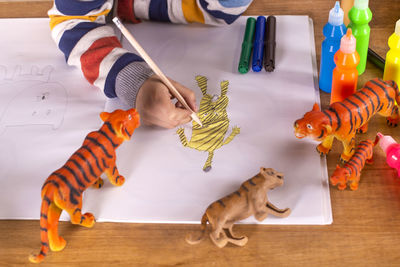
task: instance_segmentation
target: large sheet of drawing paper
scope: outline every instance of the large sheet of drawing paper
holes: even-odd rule
[[[326,164],[315,150],[316,143],[310,140],[297,140],[293,133],[293,122],[310,109],[319,96],[314,84],[316,70],[312,24],[307,16],[277,16],[276,68],[274,72],[239,74],[237,68],[246,19],[241,18],[231,26],[221,28],[197,25],[177,25],[149,22],[127,26],[132,33],[166,75],[195,91],[198,106],[203,95],[195,79],[198,74],[207,78],[206,91],[216,100],[221,93],[221,82],[226,81],[222,90],[228,99],[227,109],[216,112],[226,112],[228,125],[224,130],[214,129],[220,139],[225,140],[240,127],[240,133],[234,136],[230,142],[214,150],[210,171],[202,171],[210,153],[182,145],[181,139],[185,136],[188,143],[195,140],[198,148],[205,146],[204,142],[213,142],[204,132],[192,131],[192,124],[183,125],[180,135],[177,129],[165,129],[141,126],[134,134],[131,140],[121,145],[117,151],[117,167],[126,180],[122,187],[113,187],[107,179],[102,189],[90,189],[85,190],[82,210],[92,212],[98,221],[170,223],[198,223],[210,203],[238,189],[240,184],[257,173],[260,167],[271,167],[285,174],[284,185],[268,193],[269,200],[279,208],[292,208],[291,216],[283,219],[269,216],[262,224],[330,224],[332,220]],[[0,21],[2,36],[0,60],[0,188],[0,219],[39,219],[41,185],[50,173],[64,164],[67,159],[81,144],[87,133],[98,128],[101,124],[98,114],[105,109],[109,111],[124,106],[117,101],[106,101],[101,91],[89,85],[77,69],[66,66],[62,53],[58,51],[50,36],[47,19],[18,19]],[[134,50],[127,41],[122,37],[123,47]],[[242,223],[259,223],[252,216]],[[62,220],[68,220],[69,216],[63,211]]]

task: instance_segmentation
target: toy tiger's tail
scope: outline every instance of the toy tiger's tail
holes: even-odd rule
[[[191,244],[192,245],[200,243],[204,238],[205,236],[207,224],[208,218],[206,213],[205,213],[202,218],[201,221],[201,236],[196,239],[193,239],[191,234],[188,234],[185,239],[187,243]]]
[[[40,216],[40,223],[41,243],[41,247],[40,251],[38,255],[30,255],[29,260],[33,263],[40,263],[44,259],[47,254],[49,250],[48,226],[48,215],[49,207],[51,203],[51,201],[47,195],[48,190],[46,190],[43,196],[41,207]]]

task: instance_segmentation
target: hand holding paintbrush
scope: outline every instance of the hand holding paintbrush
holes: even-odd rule
[[[195,112],[191,109],[185,100],[179,92],[167,77],[163,73],[136,40],[131,34],[124,26],[116,16],[113,21],[121,31],[122,33],[136,50],[139,54],[150,67],[154,72],[168,88],[173,96],[175,96],[179,102],[185,108],[191,112],[191,116],[193,120],[195,120],[198,124],[202,126],[202,124],[200,120],[197,116]]]

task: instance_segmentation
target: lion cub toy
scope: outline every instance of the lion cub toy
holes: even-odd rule
[[[90,213],[81,214],[82,204],[82,194],[90,185],[100,189],[104,181],[99,176],[104,172],[112,184],[116,186],[121,186],[124,182],[124,177],[120,175],[116,166],[116,156],[115,149],[126,140],[130,139],[134,131],[140,124],[139,115],[134,108],[126,111],[121,110],[117,110],[111,113],[103,112],[99,115],[104,122],[101,128],[97,131],[90,132],[86,137],[82,145],[68,160],[61,168],[53,172],[47,179],[43,185],[41,190],[42,202],[40,212],[40,222],[41,248],[38,255],[31,255],[29,260],[34,263],[38,263],[42,261],[50,249],[53,251],[61,251],[66,246],[66,241],[58,235],[58,221],[62,211],[64,210],[69,213],[72,224],[78,224],[87,227],[93,227],[95,220],[94,216]]]
[[[267,194],[268,191],[277,187],[283,185],[283,174],[278,172],[271,168],[265,168],[261,167],[258,174],[244,182],[238,190],[216,201],[209,205],[204,214],[201,221],[201,225],[202,235],[197,239],[193,239],[191,235],[187,235],[186,240],[189,244],[196,244],[203,240],[206,232],[207,220],[211,227],[210,237],[214,244],[221,248],[229,242],[239,246],[244,246],[248,240],[247,236],[238,237],[232,232],[233,224],[237,221],[245,219],[252,215],[259,221],[263,221],[269,214],[283,218],[288,216],[291,212],[290,208],[282,209],[278,208],[268,201]],[[229,237],[225,232],[226,229],[228,231]]]

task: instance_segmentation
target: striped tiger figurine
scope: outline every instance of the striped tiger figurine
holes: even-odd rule
[[[294,124],[294,129],[295,135],[298,139],[309,137],[318,141],[323,141],[317,146],[317,150],[321,155],[327,154],[330,150],[335,137],[343,143],[344,150],[341,155],[341,162],[347,162],[354,153],[355,145],[355,136],[356,132],[363,133],[367,132],[368,122],[372,116],[377,113],[387,118],[387,122],[389,126],[396,126],[400,119],[398,107],[396,103],[400,103],[400,97],[397,85],[394,81],[387,81],[385,82],[380,79],[374,79],[369,81],[358,91],[341,102],[332,103],[327,109],[321,111],[318,104],[314,104],[313,109],[305,114],[303,118],[296,120]]]
[[[226,109],[228,105],[228,100],[227,93],[229,81],[221,81],[221,94],[219,97],[211,95],[207,93],[207,78],[203,76],[196,76],[197,83],[203,95],[200,104],[198,115],[201,120],[203,125],[202,127],[194,121],[192,123],[192,135],[190,141],[188,142],[184,133],[184,129],[180,127],[177,131],[181,142],[183,146],[193,148],[202,151],[208,151],[208,157],[202,171],[208,172],[212,167],[212,160],[214,155],[214,151],[227,144],[233,140],[236,135],[240,133],[240,128],[234,126],[230,135],[224,140],[224,139],[229,127],[229,120]]]
[[[58,235],[58,221],[63,209],[70,214],[71,224],[78,224],[87,227],[92,227],[95,222],[94,216],[90,213],[81,214],[82,204],[82,194],[90,185],[100,189],[104,181],[99,176],[104,172],[107,176],[112,184],[116,186],[121,186],[124,182],[124,177],[120,175],[116,166],[116,156],[115,149],[126,140],[130,139],[134,131],[140,124],[139,119],[139,115],[135,109],[131,109],[126,111],[121,110],[117,110],[111,113],[103,112],[99,115],[104,122],[101,128],[97,131],[90,132],[86,137],[82,145],[68,160],[61,168],[53,172],[47,179],[43,185],[41,191],[42,200],[40,218],[41,247],[39,255],[31,255],[29,260],[34,263],[38,263],[42,261],[48,252],[49,248],[53,251],[60,251],[66,246],[66,241]]]
[[[354,154],[348,162],[342,167],[337,165],[336,169],[330,177],[330,181],[333,186],[337,185],[339,190],[344,190],[347,186],[348,182],[351,190],[357,190],[359,183],[360,179],[361,171],[366,163],[371,165],[373,162],[372,158],[373,156],[373,149],[378,141],[376,138],[375,142],[370,141],[372,140],[367,140],[360,142]]]

